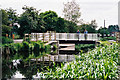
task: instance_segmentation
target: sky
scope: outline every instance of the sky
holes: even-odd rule
[[[104,20],[106,21],[106,25],[105,26],[108,27],[110,25],[117,25],[118,23],[118,3],[120,0],[76,0],[77,4],[78,3],[80,7],[81,15],[80,19],[84,19],[82,20],[86,23],[90,22],[95,19],[97,23],[97,24],[100,28],[102,26],[103,28],[104,24]],[[18,14],[24,13],[23,12],[22,8],[24,5],[36,8],[38,10],[42,9],[41,10],[41,12],[44,12],[50,10],[55,11],[57,13],[59,17],[64,17],[63,15],[63,11],[64,7],[63,3],[67,3],[68,1],[72,1],[70,0],[0,0],[0,8],[5,9],[11,7],[14,9],[16,9]]]

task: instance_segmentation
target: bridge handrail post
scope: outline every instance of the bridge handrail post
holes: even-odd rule
[[[29,34],[29,39],[31,42],[31,34]]]
[[[56,42],[56,30],[54,33],[55,40]]]
[[[43,43],[44,41],[44,32],[43,34]]]
[[[38,36],[36,32],[36,43],[38,40],[37,36]]]
[[[49,33],[49,41],[51,41],[51,30]]]

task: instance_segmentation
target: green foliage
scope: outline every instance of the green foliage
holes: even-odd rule
[[[40,50],[42,53],[45,49],[44,43],[40,43]]]
[[[36,30],[36,28],[38,24],[38,16],[39,10],[38,12],[35,8],[31,7],[25,6],[21,9],[25,10],[25,12],[21,14],[20,19],[19,17],[19,22],[21,27],[19,29],[18,34],[22,36],[23,37],[25,33],[30,33]],[[22,33],[20,32],[23,31]]]
[[[63,32],[67,32],[65,22],[64,18],[59,17],[56,24],[58,24],[56,26],[58,27],[55,27],[56,32],[62,33]]]
[[[119,26],[117,25],[109,25],[108,28],[109,33],[113,34],[111,33],[113,32],[118,32],[119,30]]]
[[[40,50],[40,46],[42,46],[38,43],[35,43],[34,46],[34,51],[33,49],[35,57],[39,56]]]
[[[6,25],[2,25],[2,35],[5,36],[6,34],[10,34],[12,28],[11,27]]]
[[[58,48],[57,45],[53,45],[53,51],[54,51]]]
[[[23,45],[21,55],[23,55],[24,58],[27,58],[29,55],[30,47],[28,42],[23,42]]]
[[[13,65],[11,61],[12,60],[6,60],[2,58],[2,72],[1,76],[2,74],[2,79],[9,79],[16,73],[16,69]]]
[[[109,36],[111,37],[106,37],[99,39],[102,41],[112,40],[116,40],[116,37],[115,37]]]
[[[85,28],[88,32],[89,33],[96,33],[96,30],[93,26],[95,25],[91,24],[83,24],[81,25],[77,28],[81,31],[80,32],[84,33]]]
[[[11,38],[3,37],[2,38],[2,44],[8,44],[13,43],[13,40]]]
[[[98,34],[99,32],[102,36],[103,38],[104,34],[108,35],[109,33],[108,29],[106,28],[102,28],[102,27],[98,30]]]
[[[7,9],[6,10],[8,17],[9,22],[12,23],[16,22],[18,20],[18,16],[16,12],[17,11],[11,8],[9,8]]]
[[[44,25],[46,32],[47,30],[50,31],[55,31],[55,27],[58,27],[56,25],[58,17],[59,16],[55,13],[57,12],[51,11],[47,11],[43,13],[40,13],[40,17],[42,17],[42,21],[43,20],[45,25]]]
[[[35,42],[29,43],[25,41],[22,43],[17,43],[7,44],[3,45],[3,54],[4,58],[6,58],[8,54],[8,52],[6,55],[6,51],[7,49],[10,50],[10,58],[13,59],[19,59],[21,58],[24,59],[22,58],[26,59],[30,58],[33,57],[31,58],[38,57],[39,57],[46,54],[50,54],[51,50],[51,46],[49,45],[44,46],[44,43],[40,41],[39,42]]]
[[[56,67],[56,69],[51,70],[47,72],[41,72],[40,74],[40,78],[71,78],[88,79],[102,79],[106,80],[111,79],[118,79],[118,72],[117,68],[118,60],[118,55],[120,50],[118,49],[119,45],[118,44],[115,44],[111,45],[106,45],[103,47],[98,47],[95,49],[91,51],[90,51],[86,54],[82,54],[78,56],[76,56],[76,60],[72,62],[68,63],[64,65],[60,68],[61,67]]]
[[[2,15],[2,23],[3,25],[7,25],[8,23],[8,19],[7,12],[5,10],[1,9]]]
[[[46,52],[50,53],[51,51],[51,46],[50,45],[46,45],[45,48],[45,52]]]
[[[80,52],[81,51],[87,52],[90,48],[91,50],[95,48],[95,44],[79,44],[77,45],[77,43],[75,46],[75,50]]]

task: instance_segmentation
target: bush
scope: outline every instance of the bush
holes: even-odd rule
[[[95,48],[95,44],[79,44],[75,45],[75,50],[77,51],[81,51],[81,50],[85,52],[86,52],[90,49],[94,49]]]
[[[2,38],[2,44],[8,44],[13,43],[13,40],[11,38],[3,37]]]
[[[116,37],[115,37],[109,36],[111,37],[106,37],[99,39],[102,41],[112,40],[116,40]]]
[[[106,38],[102,38],[99,40],[103,41],[107,41],[107,39]]]

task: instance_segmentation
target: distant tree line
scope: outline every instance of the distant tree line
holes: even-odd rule
[[[117,31],[119,29],[118,25],[111,25],[107,28],[99,28],[99,30],[95,30],[98,28],[96,21],[97,20],[93,20],[89,23],[83,23],[79,25],[80,21],[79,19],[81,14],[79,9],[80,9],[78,5],[73,2],[71,3],[67,3],[63,5],[65,5],[64,10],[64,14],[65,18],[58,17],[57,13],[53,11],[49,10],[50,11],[40,12],[41,11],[33,7],[24,6],[22,9],[25,11],[21,14],[19,16],[16,12],[16,10],[14,10],[11,8],[3,10],[5,9],[0,10],[2,11],[2,35],[5,36],[5,34],[10,34],[14,32],[15,32],[22,37],[23,37],[25,33],[41,33],[49,31],[55,31],[59,33],[76,33],[79,28],[80,33],[83,33],[85,29],[90,33],[99,33],[103,35],[104,34],[110,34],[114,31]],[[66,7],[72,5],[74,5],[76,9],[72,8],[74,9],[68,10],[70,9]],[[13,24],[16,23],[20,24],[20,27],[19,27]]]

